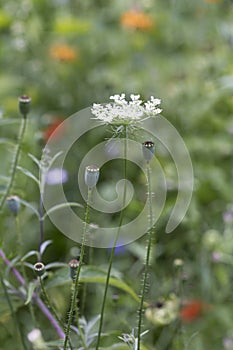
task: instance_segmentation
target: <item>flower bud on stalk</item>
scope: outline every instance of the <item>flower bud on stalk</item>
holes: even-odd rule
[[[90,189],[96,186],[97,183],[99,178],[99,168],[97,166],[93,165],[89,166],[87,166],[85,170],[85,183]]]
[[[18,216],[17,215],[20,209],[20,200],[18,196],[12,195],[14,196],[11,196],[7,197],[6,202],[8,208],[14,216]]]
[[[148,163],[154,156],[155,152],[155,147],[154,142],[150,141],[145,141],[142,145],[142,150],[144,158],[147,160]]]
[[[34,271],[37,276],[40,277],[44,274],[45,270],[45,267],[43,263],[41,262],[37,262],[34,266]]]
[[[24,96],[19,97],[18,101],[19,105],[19,110],[20,112],[24,117],[29,113],[31,105],[31,98],[26,95],[22,95]]]
[[[69,261],[70,272],[70,276],[73,281],[75,281],[75,280],[77,269],[79,265],[79,261],[77,259],[73,259]]]

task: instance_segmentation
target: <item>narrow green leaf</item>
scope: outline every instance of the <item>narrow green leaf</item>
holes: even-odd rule
[[[21,199],[20,198],[20,202],[25,206],[29,208],[35,213],[38,218],[40,217],[38,210],[31,204],[28,202]]]
[[[80,283],[98,283],[105,284],[106,280],[106,271],[103,270],[94,266],[83,266],[81,270],[80,277]],[[71,282],[69,271],[68,267],[55,272],[52,278],[47,282],[46,287],[47,288],[57,287],[64,284]],[[113,286],[127,293],[137,302],[141,301],[138,296],[131,287],[121,280],[114,277],[111,277],[109,282],[111,286]],[[147,303],[144,304],[147,306]]]
[[[75,202],[66,202],[68,203],[63,203],[56,205],[52,207],[48,210],[47,211],[44,215],[43,218],[43,220],[53,212],[57,210],[58,210],[68,207],[84,207],[80,204]]]
[[[38,285],[37,279],[36,281],[30,282],[28,287],[28,291],[27,300],[25,301],[25,305],[29,304],[33,296],[33,294],[35,290]]]
[[[34,162],[38,167],[40,169],[41,168],[41,164],[39,160],[33,155],[29,153],[28,155]]]
[[[41,244],[40,249],[40,253],[42,256],[48,246],[51,244],[52,244],[52,240],[47,240]]]
[[[24,168],[20,166],[17,166],[17,169],[22,172],[22,173],[36,182],[39,187],[40,183],[38,179],[37,180],[36,176],[31,173],[31,172]]]

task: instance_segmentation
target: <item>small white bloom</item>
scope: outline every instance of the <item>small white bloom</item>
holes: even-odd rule
[[[94,103],[91,110],[96,119],[108,124],[124,124],[126,125],[139,123],[146,119],[157,115],[161,113],[162,109],[157,107],[161,104],[161,100],[152,96],[149,101],[144,102],[140,99],[140,95],[130,94],[130,101],[126,100],[124,92],[121,94],[116,94],[109,97],[113,102],[105,104]]]

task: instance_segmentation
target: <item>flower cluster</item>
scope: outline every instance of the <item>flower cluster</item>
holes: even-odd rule
[[[158,107],[161,102],[161,100],[152,96],[148,101],[144,102],[140,99],[140,95],[136,95],[132,94],[130,96],[131,101],[127,101],[123,92],[121,95],[114,95],[109,98],[114,102],[103,105],[94,103],[92,109],[91,108],[92,114],[97,118],[94,118],[109,124],[115,124],[122,125],[135,124],[141,122],[150,117],[156,116],[163,110]]]

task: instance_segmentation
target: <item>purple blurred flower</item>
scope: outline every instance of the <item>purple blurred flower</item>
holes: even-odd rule
[[[227,211],[223,213],[223,219],[225,223],[229,223],[233,222],[233,211],[231,210],[227,210]]]
[[[221,253],[217,251],[214,251],[212,254],[212,261],[215,263],[217,263],[221,261]]]
[[[227,337],[223,339],[223,343],[224,349],[233,349],[233,339],[231,337]]]
[[[50,170],[49,170],[46,175],[46,183],[49,185],[54,185],[66,183],[68,180],[68,173],[65,169],[61,168],[54,168]]]

